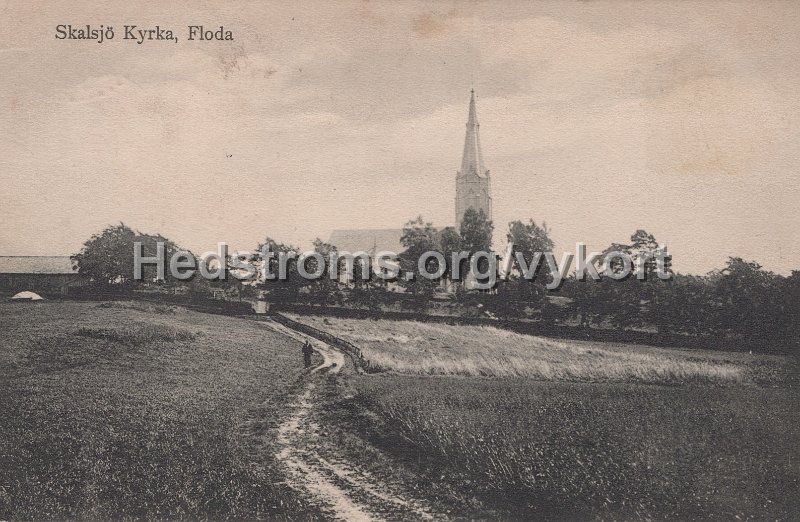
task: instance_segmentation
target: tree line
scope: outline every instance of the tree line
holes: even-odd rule
[[[147,267],[142,281],[133,280],[133,243],[142,242],[144,255],[154,256],[157,241],[165,242],[167,256],[182,249],[162,235],[143,234],[122,223],[111,226],[87,240],[80,252],[71,257],[76,268],[91,279],[95,287],[114,292],[128,292],[145,287],[197,297],[262,298],[279,305],[294,304],[362,308],[378,312],[394,307],[423,313],[446,307],[449,314],[512,320],[528,319],[589,328],[630,329],[696,336],[709,336],[769,342],[799,339],[800,330],[800,270],[784,276],[767,271],[758,263],[731,256],[723,267],[701,276],[673,273],[669,281],[652,276],[655,266],[645,261],[645,280],[630,277],[622,280],[579,281],[572,274],[556,292],[544,288],[551,276],[547,265],[540,264],[535,280],[524,279],[520,265],[515,264],[508,278],[489,291],[474,291],[462,282],[453,282],[447,277],[455,272],[448,252],[490,252],[495,228],[481,211],[467,210],[459,228],[437,228],[420,216],[404,224],[398,263],[403,272],[419,273],[418,258],[427,251],[444,252],[445,266],[440,268],[435,258],[428,259],[425,269],[430,274],[441,268],[445,274],[439,282],[422,277],[400,278],[394,284],[364,274],[374,268],[367,263],[355,262],[352,280],[330,277],[331,269],[343,274],[343,267],[324,266],[323,276],[312,280],[300,277],[297,270],[298,258],[288,260],[286,280],[247,283],[232,277],[220,281],[196,277],[187,282],[168,277],[155,281],[155,267]],[[532,220],[510,222],[505,235],[514,244],[514,253],[530,264],[536,252],[552,252],[554,247],[549,228]],[[636,230],[627,243],[612,243],[603,253],[615,251],[628,253],[632,259],[649,259],[660,247],[655,237],[643,230]],[[257,245],[255,252],[261,252],[266,243],[272,252],[300,252],[297,247],[269,238]],[[316,238],[312,248],[326,259],[338,253],[336,246]],[[470,258],[465,258],[458,271],[462,274],[468,273]],[[304,268],[314,273],[316,260],[309,257]],[[270,259],[270,271],[277,271],[277,258]]]

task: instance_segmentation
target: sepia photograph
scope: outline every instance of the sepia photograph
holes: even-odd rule
[[[48,1],[0,0],[0,515],[0,521],[571,521],[800,520],[800,1],[554,0],[344,0]]]

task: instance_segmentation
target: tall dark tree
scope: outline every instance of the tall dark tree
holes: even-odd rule
[[[341,302],[341,297],[340,284],[338,278],[338,265],[331,263],[331,259],[336,257],[338,253],[337,247],[318,238],[316,238],[313,243],[314,251],[323,256],[324,269],[321,277],[310,282],[308,286],[310,291],[310,298],[313,304],[324,305]],[[316,273],[320,268],[317,263],[317,259],[310,257],[305,263],[307,272],[312,273]],[[333,272],[334,278],[330,278]]]
[[[487,252],[491,251],[492,242],[492,238],[494,227],[492,221],[488,219],[486,215],[482,209],[478,210],[470,208],[465,211],[462,219],[459,232],[463,249],[471,253],[475,253],[481,251]]]
[[[404,225],[401,243],[405,249],[399,256],[401,271],[401,276],[397,282],[412,294],[417,305],[427,307],[430,299],[439,283],[421,276],[418,263],[426,252],[439,250],[438,233],[431,223],[425,221],[421,215],[416,218],[409,221]],[[425,268],[428,273],[435,273],[439,268],[438,262],[432,258],[426,261]],[[403,274],[412,274],[405,278]]]
[[[606,322],[620,328],[651,326],[664,327],[664,319],[658,315],[661,307],[659,300],[670,283],[657,277],[655,256],[660,253],[660,247],[655,237],[644,230],[638,229],[632,234],[629,243],[613,243],[603,251],[595,264],[603,279],[599,281],[570,281],[568,293],[572,299],[577,313],[581,318],[581,323],[587,326],[592,323]],[[607,263],[604,257],[613,252],[619,252],[631,259],[630,275],[621,281],[608,278],[606,272],[621,274],[624,269],[624,263],[620,257],[611,257]],[[636,272],[640,259],[646,277],[644,281],[637,279]],[[667,260],[665,267],[671,273],[671,266]]]
[[[660,256],[667,253],[653,235],[639,228],[631,237],[631,242],[627,250],[633,261],[635,271],[640,264],[644,274],[644,280],[638,279],[634,282],[630,282],[627,286],[632,299],[638,300],[641,310],[636,310],[642,319],[635,322],[640,326],[655,325],[659,331],[664,331],[669,328],[665,323],[662,313],[664,306],[662,302],[670,292],[670,288],[675,282],[671,279],[664,279],[657,274],[659,269],[674,277],[670,256]],[[702,290],[697,280],[683,280],[683,286],[678,292],[685,292],[687,299],[691,299],[695,302]],[[664,257],[663,264],[660,268],[657,257]]]
[[[509,228],[507,236],[509,241],[513,241],[515,246],[515,251],[522,252],[528,261],[532,258],[534,252],[551,252],[554,248],[554,243],[550,237],[550,231],[545,222],[540,226],[532,219],[527,223],[518,220],[509,223]]]
[[[462,219],[459,234],[461,238],[461,244],[464,251],[469,252],[470,256],[470,261],[468,267],[472,265],[472,257],[479,252],[492,252],[492,236],[494,227],[492,221],[488,220],[486,215],[482,209],[478,210],[470,208],[465,211]],[[488,260],[481,256],[478,260],[478,273],[486,273],[488,266]]]
[[[297,268],[298,259],[288,257],[289,252],[298,253],[297,247],[279,242],[268,236],[264,242],[258,245],[257,250],[259,257],[263,254],[265,246],[269,246],[268,251],[274,253],[264,264],[264,271],[273,279],[266,279],[259,284],[260,288],[267,291],[267,299],[272,302],[279,303],[293,303],[297,302],[299,294],[301,288],[310,283],[299,275]],[[285,276],[281,276],[280,272],[281,264],[280,258],[281,254],[285,254]],[[260,259],[263,263],[266,260]]]
[[[646,276],[646,280],[657,279],[658,277],[656,273],[658,266],[656,259],[661,253],[666,253],[653,235],[643,230],[639,229],[631,236],[631,242],[628,246],[627,250],[636,264],[641,257],[643,263]],[[668,273],[672,273],[672,268],[671,257],[665,256],[663,269]]]
[[[781,278],[773,273],[765,270],[758,263],[737,257],[731,257],[717,279],[714,291],[719,302],[718,325],[723,330],[737,334],[750,339],[773,339],[776,333],[773,324],[776,318],[782,316],[780,299],[775,299],[780,293]]]
[[[155,257],[157,253],[157,243],[164,243],[165,265],[165,283],[176,282],[169,275],[169,259],[180,249],[175,243],[160,235],[143,234],[122,223],[117,225],[110,225],[99,233],[94,235],[84,243],[81,251],[71,256],[72,264],[79,272],[88,276],[97,284],[113,287],[127,288],[140,283],[150,283],[155,281],[157,274],[157,266],[144,263],[140,282],[134,279],[134,247],[137,242],[142,243],[142,257]]]
[[[508,241],[513,243],[514,247],[512,254],[514,258],[513,268],[508,280],[501,288],[501,292],[511,299],[527,306],[540,306],[546,294],[545,284],[550,280],[549,270],[541,255],[554,250],[554,243],[550,237],[550,231],[545,224],[539,225],[532,219],[527,223],[518,220],[510,223],[507,235]],[[536,273],[536,277],[532,279],[525,279],[523,272],[524,268],[516,259],[521,256],[530,274]],[[538,252],[540,255],[539,260],[534,260]]]
[[[454,274],[453,259],[453,255],[458,253],[464,250],[461,237],[454,227],[445,227],[439,235],[439,245],[441,249],[441,253],[444,255],[447,266],[447,272],[449,278]],[[468,268],[467,261],[462,261],[457,269],[460,275],[465,274]]]

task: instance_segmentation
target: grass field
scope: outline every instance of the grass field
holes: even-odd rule
[[[467,506],[463,516],[493,519],[671,519],[716,518],[795,519],[800,513],[797,491],[800,486],[800,397],[796,380],[797,362],[794,358],[696,350],[677,350],[596,342],[558,341],[490,328],[382,320],[355,320],[314,317],[292,317],[345,339],[361,349],[371,373],[352,378],[350,390],[334,402],[329,422],[341,424],[337,444],[353,455],[369,454],[376,474],[388,470],[426,478],[418,488],[441,501],[458,498],[452,509]]]
[[[775,372],[780,370],[783,358],[696,350],[675,350],[641,346],[583,341],[563,341],[521,334],[486,326],[452,326],[444,324],[401,321],[331,318],[289,315],[294,319],[331,333],[359,347],[366,361],[368,371],[389,371],[406,374],[523,377],[547,380],[586,381],[618,381],[652,383],[683,383],[692,382],[739,383],[772,379]]]
[[[296,343],[246,320],[190,312],[180,308],[134,303],[44,303],[0,304],[0,326],[3,335],[0,362],[0,519],[243,519],[306,518],[312,515],[280,480],[265,433],[278,418],[301,371]]]
[[[354,456],[367,453],[353,439],[392,457],[393,463],[381,463],[382,470],[403,468],[428,479],[419,488],[433,496],[458,496],[476,518],[527,520],[558,519],[723,519],[796,520],[800,510],[800,423],[797,390],[748,386],[666,386],[631,383],[584,383],[534,381],[530,379],[387,375],[366,375],[355,377],[353,398],[339,401],[337,417],[347,419],[340,446],[351,448]]]
[[[362,349],[371,373],[330,376],[317,382],[325,389],[319,408],[329,460],[348,459],[409,485],[458,517],[492,519],[668,519],[715,518],[796,519],[800,509],[796,492],[800,486],[800,425],[795,358],[552,340],[494,329],[396,321],[348,320],[298,317],[302,321],[346,339]],[[321,516],[285,483],[275,458],[274,427],[283,421],[298,390],[301,369],[298,343],[249,320],[195,313],[177,307],[128,302],[104,303],[0,303],[0,519],[307,519]]]

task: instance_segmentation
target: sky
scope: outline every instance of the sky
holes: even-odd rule
[[[304,248],[338,228],[396,228],[420,214],[439,227],[454,224],[455,171],[460,167],[470,90],[475,88],[484,162],[491,172],[496,245],[498,251],[511,220],[547,222],[559,253],[582,241],[598,251],[644,228],[669,247],[676,271],[701,274],[723,266],[729,255],[757,261],[770,270],[785,274],[800,266],[800,2],[401,2],[306,2],[289,6],[268,2],[47,2],[0,1],[0,195],[0,255],[51,255],[75,253],[90,235],[121,221],[145,233],[159,233],[200,254],[224,240],[233,248],[253,248],[267,236]],[[114,26],[115,38],[106,42],[55,39],[57,24]],[[141,45],[122,39],[124,24],[172,29],[179,42],[146,41]],[[189,24],[232,31],[234,42],[186,41]]]

